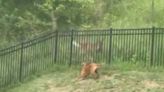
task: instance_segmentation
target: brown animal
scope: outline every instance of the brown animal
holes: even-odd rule
[[[86,41],[79,42],[73,41],[73,45],[74,45],[80,49],[82,53],[86,53],[97,52],[101,52],[102,51],[103,41],[101,41],[94,43],[90,43]]]
[[[92,75],[95,79],[99,77],[98,71],[101,65],[100,64],[92,63],[83,63],[83,66],[80,73],[80,79],[82,79],[82,80],[86,78],[87,76]]]

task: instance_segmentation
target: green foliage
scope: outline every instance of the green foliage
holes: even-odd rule
[[[164,3],[163,0],[154,1],[154,5],[155,7],[156,8],[152,9],[152,2],[149,1],[151,0],[142,0],[144,1],[136,0],[135,1],[129,0],[74,0],[26,0],[28,1],[14,0],[10,1],[6,0],[2,0],[0,3],[0,38],[1,42],[0,47],[5,46],[7,46],[5,44],[17,42],[28,39],[40,33],[40,32],[52,30],[69,30],[73,28],[80,29],[103,28],[107,28],[111,27],[118,28],[126,28],[147,27],[151,27],[153,23],[155,27],[163,27],[164,20],[163,16],[164,12],[163,13],[164,8],[162,4]],[[152,13],[154,17],[152,19]]]

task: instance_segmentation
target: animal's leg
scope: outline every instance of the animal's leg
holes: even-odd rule
[[[95,79],[99,78],[99,74],[97,68],[93,73],[93,75]]]

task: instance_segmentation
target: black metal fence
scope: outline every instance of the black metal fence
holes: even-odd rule
[[[117,61],[127,62],[134,63],[138,63],[144,66],[151,67],[164,67],[164,28],[156,28],[152,28],[134,29],[112,29],[102,30],[76,30],[61,32],[61,31],[48,33],[39,37],[8,48],[2,49],[0,51],[0,88],[3,88],[11,84],[18,83],[35,73],[43,70],[55,64],[64,65],[70,65],[68,66],[79,64],[86,59],[91,58],[96,62],[110,63],[111,64]]]

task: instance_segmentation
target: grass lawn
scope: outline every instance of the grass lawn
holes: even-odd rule
[[[164,92],[164,72],[162,71],[150,71],[143,69],[133,69],[137,67],[126,68],[125,67],[124,65],[127,67],[129,65],[124,64],[120,67],[121,66],[114,67],[116,66],[110,66],[112,67],[107,66],[103,66],[100,72],[101,75],[99,79],[96,80],[91,77],[88,78],[84,80],[78,81],[76,80],[78,75],[79,75],[79,67],[70,67],[72,68],[64,67],[59,67],[55,68],[49,73],[47,73],[38,77],[25,82],[13,88],[8,89],[6,92]]]

